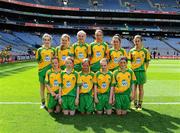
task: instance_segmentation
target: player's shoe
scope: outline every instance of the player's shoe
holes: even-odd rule
[[[134,101],[134,103],[131,103],[131,109],[135,110],[138,109],[138,105],[137,101]]]
[[[142,104],[139,104],[137,109],[138,111],[142,111]]]
[[[45,103],[42,103],[40,107],[40,109],[42,109],[46,108]]]

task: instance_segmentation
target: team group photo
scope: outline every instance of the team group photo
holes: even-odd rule
[[[110,133],[180,133],[180,24],[180,0],[0,0],[0,110],[0,133]]]
[[[51,47],[52,36],[48,34],[44,34],[42,38],[43,45],[36,51],[36,58],[38,62],[39,72],[38,71],[40,86],[40,92],[42,105],[41,108],[45,108],[45,90],[47,90],[47,106],[48,112],[58,113],[62,109],[64,115],[74,115],[76,110],[81,112],[83,114],[85,113],[90,114],[95,111],[99,114],[105,113],[109,116],[112,112],[112,106],[113,104],[117,115],[125,115],[130,107],[131,101],[134,101],[134,109],[142,110],[143,94],[143,85],[146,81],[146,71],[148,67],[150,59],[150,54],[148,50],[142,46],[142,38],[139,34],[134,37],[134,46],[127,55],[126,50],[121,47],[121,38],[119,34],[113,35],[111,43],[113,48],[109,48],[107,43],[103,41],[103,30],[95,30],[95,41],[89,44],[86,43],[86,32],[82,30],[77,33],[77,41],[72,46],[70,43],[70,36],[67,34],[63,34],[60,39],[61,45],[55,48]],[[128,59],[130,61],[131,67],[128,66]]]

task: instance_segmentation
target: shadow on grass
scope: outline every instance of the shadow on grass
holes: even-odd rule
[[[21,66],[23,67],[14,68],[14,69],[2,72],[0,72],[0,78],[2,78],[6,76],[10,76],[18,73],[23,72],[30,69],[31,68],[35,67],[33,66]]]
[[[51,115],[58,123],[65,124],[74,125],[74,129],[75,128],[81,132],[86,131],[90,128],[96,133],[103,133],[107,132],[107,129],[110,129],[116,132],[121,132],[125,131],[132,132],[138,132],[136,133],[143,132],[143,133],[150,132],[166,132],[170,133],[174,132],[170,130],[175,130],[179,129],[180,122],[180,118],[178,118],[163,114],[161,114],[158,112],[152,110],[146,109],[143,110],[145,111],[139,112],[132,111],[126,116],[121,117],[114,114],[110,116],[102,115],[104,116],[95,115],[97,114],[83,116],[79,114],[76,115],[72,117],[70,116],[63,116],[63,114],[58,115],[56,114],[51,114]]]

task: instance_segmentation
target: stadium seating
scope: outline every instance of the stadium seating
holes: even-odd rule
[[[147,48],[147,46],[150,50],[151,51],[155,50],[159,51],[162,56],[169,55],[173,55],[175,51],[174,49],[170,47],[162,41],[156,38],[146,37],[145,36],[143,42],[145,47]]]
[[[123,10],[151,10],[158,11],[156,10],[165,11],[172,11],[179,12],[180,10],[180,6],[177,2],[176,0],[146,0],[148,1],[140,0],[113,0],[113,3],[112,0],[98,0],[98,3],[96,7],[97,8],[102,9],[109,9],[114,10],[118,9]],[[92,1],[80,0],[69,0],[67,7],[74,7],[83,9],[90,8],[95,8],[93,5]],[[65,5],[61,2],[63,1],[55,0],[18,0],[19,1],[27,2],[29,3],[47,5],[52,6],[56,6],[61,7]],[[160,5],[159,7],[155,6],[155,5],[159,4]]]
[[[42,43],[41,39],[41,35],[35,33],[25,32],[10,32],[0,31],[0,50],[1,50],[7,46],[10,45],[14,46],[13,47],[12,52],[17,55],[18,54],[27,54],[28,47],[29,48],[35,48],[36,45],[41,45]],[[160,40],[159,38],[143,37],[143,41],[144,47],[147,47],[151,50],[149,51],[158,50],[162,56],[165,55],[174,55],[174,52],[180,51],[180,39],[178,38],[168,38]],[[128,52],[128,50],[133,47],[133,42],[128,38],[132,38],[124,36],[121,42],[122,47],[126,48]],[[60,38],[62,34],[54,34],[52,35],[53,39],[52,42],[52,46],[55,47],[59,45],[60,43]],[[104,36],[104,41],[108,43],[110,48],[111,46],[112,48],[111,42],[112,36],[106,36],[108,35]],[[89,43],[90,43],[94,40],[92,35],[87,34],[86,42]],[[72,34],[70,35],[71,39],[71,44],[72,44],[77,41],[76,35],[74,34]]]
[[[149,4],[146,0],[146,2],[143,0],[122,0],[123,4],[130,8],[130,9],[137,10],[154,10]]]
[[[180,38],[168,38],[163,40],[168,43],[173,47],[180,51]]]
[[[154,5],[159,4],[160,8],[164,11],[174,11],[179,12],[180,10],[180,4],[179,6],[176,0],[151,0]]]

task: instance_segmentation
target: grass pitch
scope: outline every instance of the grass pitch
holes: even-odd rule
[[[55,115],[51,115],[45,110],[39,109],[39,85],[37,73],[37,63],[35,62],[18,63],[12,64],[6,64],[0,65],[0,133],[61,133],[92,132],[99,133],[128,132],[144,132],[142,133],[151,132],[180,132],[180,61],[176,60],[151,60],[149,68],[147,74],[148,80],[144,87],[145,91],[144,103],[143,107],[144,107],[143,111],[139,112],[131,110],[127,116],[121,117],[117,116],[114,114],[110,116],[103,115],[101,116],[95,115],[83,116],[79,114],[73,117],[68,116],[64,116],[61,114]]]

